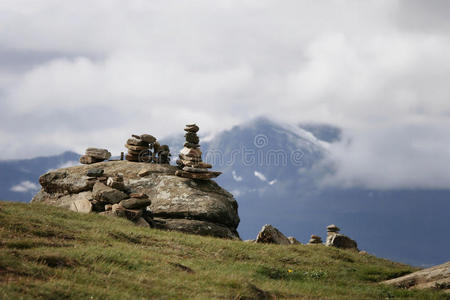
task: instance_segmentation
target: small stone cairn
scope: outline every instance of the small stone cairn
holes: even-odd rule
[[[137,162],[141,162],[145,161],[147,162],[152,160],[152,157],[150,149],[156,141],[156,138],[150,135],[144,135],[138,136],[133,134],[132,137],[128,139],[125,145],[128,150],[125,159],[128,161]]]
[[[322,240],[320,236],[315,235],[311,235],[311,237],[308,243],[309,244],[322,244]]]
[[[111,153],[106,149],[94,148],[87,148],[84,155],[80,157],[80,163],[83,164],[91,164],[104,161],[109,159],[111,157]]]
[[[325,245],[343,249],[349,249],[358,250],[357,246],[357,242],[353,240],[347,236],[339,233],[340,232],[340,228],[333,224],[327,226],[327,237]]]
[[[199,140],[197,133],[199,131],[199,127],[195,124],[190,124],[185,127],[186,134],[185,135],[186,141],[184,145],[184,148],[180,151],[179,158],[176,163],[180,169],[176,171],[175,175],[182,177],[193,179],[201,179],[205,180],[217,177],[222,173],[220,172],[207,171],[210,168],[212,168],[212,165],[202,161],[202,153],[200,149]]]
[[[145,227],[151,227],[153,223],[152,215],[149,209],[151,201],[146,194],[137,192],[132,192],[124,184],[123,174],[119,173],[115,174],[105,175],[103,169],[94,168],[89,170],[86,175],[95,182],[92,191],[92,197],[78,199],[72,203],[70,209],[77,212],[88,213],[92,211],[102,215],[127,218],[137,225]]]
[[[138,162],[144,162],[151,163],[149,162],[164,164],[170,164],[170,150],[168,145],[160,145],[156,138],[149,134],[144,134],[139,136],[134,134],[127,142],[124,146],[129,150],[125,158],[127,161]]]

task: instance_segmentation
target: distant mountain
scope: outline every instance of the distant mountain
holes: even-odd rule
[[[318,234],[325,240],[325,227],[333,222],[341,228],[343,233],[356,240],[360,248],[381,257],[421,266],[437,264],[450,260],[450,243],[448,239],[450,196],[450,190],[399,190],[381,191],[358,188],[346,189],[337,187],[324,189],[320,184],[321,180],[333,170],[331,166],[324,164],[329,144],[340,140],[341,130],[331,125],[317,124],[301,124],[296,126],[281,124],[262,117],[224,131],[200,141],[205,160],[212,163],[215,169],[224,172],[217,180],[219,184],[234,194],[239,204],[239,213],[241,220],[238,230],[243,239],[254,238],[261,227],[267,223],[274,225],[287,235],[292,235],[305,244],[311,234]],[[0,189],[0,199],[19,201],[29,201],[32,195],[39,187],[37,180],[40,175],[50,169],[77,162],[80,155],[67,152],[59,156],[19,161],[0,161],[1,184]],[[169,144],[174,158],[183,145],[184,137],[180,134],[160,141]]]
[[[329,143],[340,141],[341,129],[329,125],[319,124],[301,124],[297,126],[289,126],[277,123],[265,118],[260,118],[220,133],[207,142],[201,142],[205,160],[214,164],[214,169],[224,172],[217,179],[218,183],[233,193],[238,200],[241,223],[238,230],[242,238],[247,239],[254,238],[262,225],[269,223],[274,225],[287,235],[291,235],[306,243],[312,233],[326,237],[325,227],[333,222],[341,227],[344,233],[357,240],[359,247],[379,256],[416,265],[429,265],[441,263],[450,260],[450,242],[446,238],[450,224],[447,214],[450,208],[450,190],[398,190],[382,191],[352,188],[322,188],[320,184],[322,179],[333,170],[331,166],[323,164]],[[183,139],[181,135],[167,140],[172,149],[179,149]]]
[[[0,161],[0,199],[22,202],[29,202],[33,196],[40,188],[39,181],[38,183],[39,176],[51,169],[66,167],[77,164],[79,159],[80,155],[76,153],[68,151],[56,156],[44,157],[39,157],[23,160],[16,160]]]

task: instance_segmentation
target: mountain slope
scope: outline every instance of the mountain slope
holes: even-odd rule
[[[307,242],[311,234],[321,235],[325,239],[325,226],[334,223],[343,229],[344,233],[357,240],[359,247],[379,256],[416,265],[428,266],[449,261],[450,243],[446,238],[450,224],[446,215],[450,208],[450,190],[392,190],[382,191],[354,188],[325,187],[321,186],[322,179],[333,171],[333,166],[323,163],[328,154],[327,146],[329,142],[336,142],[340,136],[340,130],[332,126],[305,124],[301,128],[278,123],[264,118],[259,118],[218,134],[207,142],[202,142],[202,150],[207,161],[212,163],[216,169],[225,173],[216,179],[219,184],[233,193],[238,201],[241,223],[238,230],[243,239],[255,238],[256,233],[263,224],[270,223],[281,229],[285,234],[294,236],[302,242]],[[180,144],[181,137],[177,137],[172,147]],[[274,159],[274,153],[278,155],[278,159]]]
[[[286,246],[255,244],[169,232],[137,227],[123,219],[110,218],[93,214],[84,215],[45,205],[0,202],[0,299],[137,299],[141,298],[188,299],[264,299],[275,298],[365,299],[396,298],[437,299],[445,295],[436,291],[415,291],[403,290],[374,283],[412,272],[415,268],[370,256],[320,245],[311,246],[303,245]]]

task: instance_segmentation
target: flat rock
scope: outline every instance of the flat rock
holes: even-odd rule
[[[98,201],[105,204],[113,204],[118,203],[122,200],[128,198],[127,194],[119,190],[111,188],[100,182],[96,182],[94,186],[93,187],[93,198]]]
[[[125,147],[130,150],[134,151],[138,151],[147,150],[150,148],[147,146],[141,146],[131,145],[125,144]]]
[[[156,142],[157,139],[153,136],[149,134],[142,134],[140,137],[141,140],[148,143],[152,144]]]
[[[287,245],[291,244],[291,243],[288,238],[284,235],[276,228],[271,225],[267,224],[263,226],[256,239],[256,243],[270,243],[283,245]]]
[[[204,168],[198,168],[186,166],[181,170],[188,172],[199,173],[205,173],[209,172],[208,169]]]
[[[199,146],[201,145],[192,143],[186,142],[184,143],[184,147],[190,148],[194,148],[195,149],[201,147]]]
[[[91,164],[99,162],[104,161],[103,159],[99,159],[86,155],[82,155],[84,156],[81,156],[79,161],[80,161],[81,164]]]
[[[202,155],[202,151],[199,149],[184,147],[184,148],[180,150],[180,154],[187,155],[185,156],[197,157],[201,157]]]
[[[402,288],[409,289],[420,289],[431,288],[443,290],[450,294],[450,262],[446,262],[446,263],[428,268],[406,275],[396,278],[392,279],[382,282],[382,283]]]
[[[96,148],[87,148],[85,154],[88,156],[98,159],[103,160],[107,160],[111,157],[111,153],[106,149]]]
[[[139,146],[143,146],[148,147],[149,145],[149,143],[144,141],[140,139],[135,138],[131,138],[127,140],[127,144],[130,145]]]
[[[135,209],[144,208],[150,205],[151,204],[151,200],[147,198],[132,198],[128,199],[125,199],[120,202],[120,205],[125,208],[128,209]]]
[[[89,177],[99,177],[103,175],[104,171],[103,169],[95,168],[91,168],[93,169],[89,169],[86,175]]]
[[[195,124],[188,124],[190,125],[186,125],[185,129],[184,129],[185,131],[195,133],[199,131],[199,127]]]
[[[220,174],[221,176],[221,172],[215,172],[209,171],[202,173],[196,173],[188,172],[181,170],[177,170],[175,174],[176,175],[180,177],[182,177],[192,179],[206,180],[218,177]]]

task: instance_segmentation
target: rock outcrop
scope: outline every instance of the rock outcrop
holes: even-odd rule
[[[255,241],[257,243],[270,243],[284,245],[290,245],[291,241],[282,233],[276,228],[271,225],[267,224],[262,227],[262,228],[257,237]]]
[[[112,202],[120,202],[131,207],[146,200],[124,200],[126,196],[131,199],[134,194],[142,193],[148,196],[150,205],[148,208],[151,212],[154,219],[154,226],[158,228],[226,238],[239,238],[236,229],[240,220],[238,214],[238,205],[234,197],[212,180],[196,180],[175,176],[176,166],[124,161],[109,161],[97,163],[93,165],[84,165],[49,171],[40,177],[41,190],[35,196],[31,202],[39,202],[66,208],[79,209],[85,213],[90,209],[86,201],[100,201],[97,199],[111,199],[106,206],[110,207]],[[116,178],[118,173],[122,177],[127,194],[123,193],[116,189],[112,190],[109,186],[99,182],[103,178]],[[94,168],[103,170],[102,177],[91,177],[87,176],[88,171]],[[101,171],[95,171],[99,176]]]
[[[449,262],[429,268],[418,271],[404,276],[392,279],[383,282],[383,283],[396,286],[397,287],[409,289],[418,289],[431,288],[443,290],[450,293],[450,262]]]
[[[344,249],[349,249],[358,250],[357,246],[357,242],[347,236],[344,235],[339,233],[340,232],[340,228],[333,224],[327,226],[327,237],[325,245],[339,248]]]

